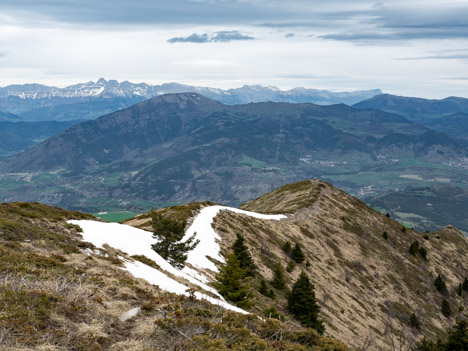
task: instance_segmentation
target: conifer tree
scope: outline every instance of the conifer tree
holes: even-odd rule
[[[440,274],[439,274],[435,280],[434,283],[434,285],[439,292],[445,295],[445,294],[449,293],[448,292],[445,281],[443,279]]]
[[[427,249],[425,247],[421,246],[420,245],[419,251],[419,255],[425,260],[427,260]]]
[[[303,271],[293,286],[291,292],[288,297],[288,309],[303,325],[314,329],[322,335],[324,331],[324,326],[322,321],[319,317],[320,307],[317,302],[315,296],[314,287],[305,273]]]
[[[463,319],[458,321],[456,325],[454,326],[453,330],[449,331],[447,340],[445,344],[445,350],[456,351],[463,351],[468,350],[468,319]]]
[[[181,241],[185,235],[184,230],[186,225],[186,221],[179,221],[168,217],[164,217],[159,213],[154,210],[150,212],[152,220],[153,237],[159,241],[152,245],[152,249],[171,264],[178,268],[182,268],[187,258],[187,253],[194,248],[199,242],[199,240],[195,240],[195,234],[183,242]]]
[[[468,292],[468,278],[466,277],[465,276],[462,286],[463,291]]]
[[[462,283],[459,283],[457,290],[457,294],[460,296],[464,295],[463,294],[463,290]]]
[[[305,259],[305,257],[301,247],[299,243],[296,243],[296,244],[292,250],[291,254],[291,258],[297,263],[302,263]]]
[[[216,275],[217,283],[216,281],[215,286],[218,291],[225,299],[234,303],[238,306],[244,308],[248,308],[250,305],[250,300],[251,294],[248,286],[245,282],[246,278],[246,270],[240,267],[240,263],[233,252],[227,258],[225,264],[220,267],[219,271]]]
[[[272,289],[267,287],[267,284],[265,280],[263,278],[260,283],[260,287],[258,289],[259,292],[263,295],[272,299],[276,296],[275,295]]]
[[[287,241],[283,244],[282,248],[285,253],[289,256],[290,255],[292,250],[292,246],[290,242],[288,241]]]
[[[245,243],[245,238],[241,235],[237,233],[237,238],[232,247],[234,253],[239,262],[241,268],[246,269],[247,275],[252,276],[255,274],[256,268],[251,256]]]
[[[286,279],[284,271],[280,263],[278,263],[274,266],[273,270],[274,276],[272,282],[271,280],[271,285],[277,289],[281,290],[285,288],[286,284]]]
[[[414,256],[416,256],[419,252],[419,243],[416,241],[415,241],[410,245],[409,252],[410,254]]]
[[[286,266],[286,270],[289,274],[290,273],[294,270],[296,266],[296,262],[294,260],[290,260],[288,263],[287,268]]]
[[[258,290],[262,295],[267,296],[268,292],[268,288],[266,284],[266,282],[263,278],[260,282],[260,286],[259,286]]]
[[[441,311],[443,315],[447,318],[449,318],[450,317],[452,312],[451,313],[451,308],[449,303],[445,298],[442,302]]]
[[[411,318],[410,316],[409,322],[408,324],[412,327],[419,330],[421,326],[420,327],[420,323],[415,313],[412,313]]]
[[[384,231],[382,235],[385,240],[388,240],[389,238],[387,231]]]

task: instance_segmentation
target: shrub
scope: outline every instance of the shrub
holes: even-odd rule
[[[419,252],[419,243],[416,241],[415,241],[410,245],[409,252],[410,254],[414,256],[416,256]]]
[[[270,318],[277,319],[281,321],[284,321],[285,319],[284,315],[278,311],[276,307],[272,305],[272,306],[266,309],[265,308],[264,315],[265,317]]]

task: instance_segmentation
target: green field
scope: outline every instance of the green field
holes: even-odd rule
[[[119,222],[124,220],[130,218],[134,217],[139,214],[139,213],[128,211],[115,211],[113,212],[109,212],[105,214],[101,214],[95,213],[93,215],[105,221],[112,222]]]

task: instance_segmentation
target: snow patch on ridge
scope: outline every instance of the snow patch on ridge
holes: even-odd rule
[[[151,267],[138,261],[133,262],[125,261],[125,269],[135,277],[144,279],[150,283],[158,286],[162,289],[173,293],[187,295],[189,287],[169,277],[166,272],[174,276],[182,278],[204,290],[214,294],[217,298],[198,292],[194,293],[197,298],[205,300],[228,309],[242,313],[246,312],[226,302],[216,290],[206,284],[209,280],[197,271],[188,267],[181,270],[175,268],[150,247],[158,241],[152,237],[153,233],[127,225],[116,223],[106,223],[90,220],[71,220],[67,222],[78,225],[82,228],[83,240],[101,248],[106,244],[130,255],[143,255],[151,259],[159,266],[161,270]],[[210,206],[202,209],[186,232],[183,240],[187,240],[191,236],[195,234],[196,239],[200,240],[199,244],[193,250],[188,253],[187,263],[204,270],[218,271],[217,266],[206,257],[210,257],[224,263],[224,259],[220,254],[220,248],[218,242],[221,238],[213,229],[211,225],[215,216],[223,209],[261,219],[272,220],[279,220],[287,217],[283,215],[266,215],[224,206]]]
[[[267,215],[243,210],[231,207],[217,205],[203,208],[197,216],[185,234],[183,241],[186,240],[196,232],[195,238],[201,241],[199,243],[188,255],[187,262],[202,269],[209,269],[217,273],[218,270],[215,264],[206,257],[210,257],[221,262],[225,262],[224,258],[220,254],[220,248],[218,242],[221,238],[214,230],[211,225],[215,216],[222,210],[227,210],[232,212],[239,213],[256,218],[268,220],[280,220],[287,217],[284,215]]]

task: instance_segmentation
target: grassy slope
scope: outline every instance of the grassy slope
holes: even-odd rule
[[[457,286],[468,272],[468,241],[457,229],[447,228],[439,232],[425,234],[404,227],[399,223],[367,206],[362,202],[322,181],[312,180],[287,185],[243,205],[243,209],[266,213],[288,213],[288,219],[280,221],[264,221],[225,211],[216,217],[213,225],[222,238],[220,244],[224,255],[228,254],[237,234],[242,234],[245,238],[256,265],[258,273],[250,282],[255,300],[254,312],[261,314],[274,304],[288,319],[292,319],[286,308],[286,297],[289,289],[302,270],[306,272],[314,283],[328,334],[358,349],[363,348],[367,342],[372,345],[370,349],[391,349],[392,344],[407,349],[418,339],[425,336],[435,339],[443,337],[446,329],[453,324],[456,318],[466,318],[467,294],[460,298],[455,292]],[[306,256],[306,262],[296,265],[290,272],[286,272],[288,289],[279,291],[268,284],[275,294],[273,300],[257,292],[261,279],[272,280],[274,264],[280,262],[285,271],[291,259],[281,248],[286,241],[301,244]],[[165,214],[190,220],[198,210],[208,204],[193,203],[162,210]],[[435,290],[433,282],[438,273],[444,276],[449,287],[449,294],[445,297]],[[415,240],[428,250],[428,260],[409,254],[408,249]],[[142,215],[125,223],[151,230],[149,215]],[[443,297],[451,303],[453,313],[451,318],[444,318],[440,310]],[[408,327],[408,320],[414,312],[422,325],[421,330]],[[382,238],[385,231],[389,240]]]
[[[273,319],[262,320],[254,315],[241,315],[226,311],[208,303],[163,292],[156,287],[134,278],[122,269],[122,263],[118,256],[126,256],[111,249],[94,249],[91,244],[80,242],[78,227],[65,223],[66,218],[92,218],[92,216],[37,204],[15,203],[0,205],[0,342],[3,350],[123,350],[127,351],[164,350],[346,350],[345,346],[336,340],[318,336],[315,331],[301,328],[289,323],[285,324]],[[120,318],[122,313],[139,306],[141,310],[137,316],[124,322]]]

